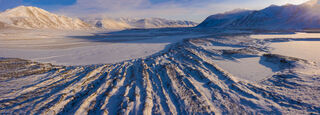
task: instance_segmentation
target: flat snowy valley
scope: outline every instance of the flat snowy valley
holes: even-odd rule
[[[163,32],[156,30],[139,30],[115,32],[75,31],[63,31],[55,30],[57,31],[43,30],[22,30],[18,31],[14,30],[2,31],[0,33],[0,57],[6,57],[27,59],[40,62],[50,63],[58,65],[79,65],[102,64],[106,64],[119,62],[132,59],[146,57],[166,49],[166,47],[170,44],[178,42],[186,38],[191,38],[194,36],[200,36],[195,34],[186,32],[179,32],[179,29],[176,33],[169,30]]]

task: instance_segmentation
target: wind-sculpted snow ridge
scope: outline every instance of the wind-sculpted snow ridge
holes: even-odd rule
[[[276,63],[284,69],[277,74],[258,83],[253,83],[239,80],[215,64],[214,60],[223,58],[234,59],[231,53],[245,55],[254,55],[259,56],[258,52],[263,52],[264,48],[263,45],[255,44],[258,41],[252,39],[250,40],[242,38],[236,39],[202,38],[204,39],[196,39],[186,40],[173,46],[166,53],[158,54],[142,59],[138,59],[114,64],[79,66],[52,66],[50,70],[35,74],[17,78],[2,80],[0,88],[2,92],[6,88],[6,92],[0,95],[0,114],[17,114],[21,113],[28,114],[306,114],[311,113],[320,114],[319,95],[320,91],[319,76],[311,76],[307,74],[299,73],[297,66],[303,64],[313,66],[299,59],[270,54],[262,55],[263,59],[272,63]],[[245,48],[238,50],[234,50],[224,53],[227,51],[206,47],[218,43],[221,45],[237,45]]]

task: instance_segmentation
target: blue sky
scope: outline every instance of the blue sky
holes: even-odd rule
[[[15,7],[21,5],[34,6],[39,7],[52,12],[69,16],[78,16],[82,17],[87,16],[94,16],[117,17],[161,17],[165,18],[174,19],[190,20],[199,22],[208,16],[217,13],[224,12],[230,10],[239,8],[250,9],[261,9],[268,6],[272,4],[281,5],[289,3],[294,4],[299,4],[304,2],[308,0],[0,0],[0,11],[4,11],[6,9]]]

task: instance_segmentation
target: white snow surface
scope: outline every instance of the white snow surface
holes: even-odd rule
[[[103,64],[72,66],[39,65],[38,63],[27,63],[18,59],[8,60],[4,58],[0,59],[0,69],[7,70],[1,72],[0,87],[0,114],[21,114],[25,113],[36,114],[151,114],[192,114],[196,113],[211,114],[294,114],[320,114],[320,87],[320,78],[319,66],[304,60],[280,55],[261,55],[268,53],[267,44],[282,39],[267,40],[253,39],[246,35],[238,36],[218,36],[210,32],[212,35],[183,40],[170,47],[164,52],[144,58],[130,60],[112,64]],[[147,32],[149,36],[164,36],[165,40],[170,35],[179,35],[178,31],[148,30],[133,30],[110,34],[116,38],[105,39],[104,42],[126,41],[143,37]],[[259,74],[263,69],[262,65],[273,70],[274,74],[264,73]],[[106,37],[100,34],[93,37],[81,37],[100,43],[95,37]],[[231,69],[236,69],[244,74],[239,74]],[[57,32],[64,36],[72,34]],[[66,41],[68,45],[59,47],[63,49],[70,45]],[[32,33],[39,36],[48,34]],[[63,40],[78,38],[74,36]],[[76,36],[80,33],[70,32]],[[224,66],[223,60],[228,66]],[[41,73],[41,69],[47,70]],[[246,77],[242,77],[246,73],[248,73]],[[87,34],[82,32],[83,36]],[[37,47],[28,47],[32,49]]]
[[[77,30],[32,30],[12,28],[7,28],[8,25],[0,23],[0,27],[4,28],[0,32],[0,114],[123,114],[127,115],[132,114],[227,114],[320,114],[320,65],[317,60],[320,56],[316,55],[319,50],[319,39],[315,33],[309,36],[305,33],[278,36],[250,35],[253,33],[246,31],[215,29],[190,28],[140,29],[136,29],[112,32]],[[266,16],[256,12],[247,19],[254,19],[245,24],[258,26],[261,18]],[[317,5],[318,0],[313,0],[298,7],[309,7]],[[272,6],[263,10],[264,13],[273,14],[272,10],[279,6]],[[227,16],[227,20],[221,19],[231,25],[232,17]],[[296,7],[289,5],[284,10]],[[12,59],[10,58],[20,58],[33,60]],[[11,26],[10,21],[3,21]],[[243,16],[236,15],[239,19]],[[48,62],[54,64],[43,64]],[[25,17],[24,13],[20,16]],[[32,62],[38,61],[43,63]]]
[[[275,54],[280,54],[288,56],[300,58],[320,63],[320,45],[320,41],[289,41],[291,42],[286,42],[272,43],[268,46],[274,49],[270,51]]]
[[[129,33],[123,32],[112,34],[100,34],[103,36],[95,35],[99,32],[93,33],[86,31],[63,31],[55,30],[57,31],[37,30],[26,30],[22,29],[20,30],[5,30],[0,32],[0,57],[13,57],[32,60],[35,61],[60,65],[82,65],[93,64],[112,63],[121,62],[121,61],[146,57],[166,49],[169,44],[175,43],[187,38],[198,36],[191,33],[181,34],[176,35],[172,34],[157,32],[160,34],[154,34],[149,31],[145,31],[134,33]],[[82,37],[84,38],[77,38]]]
[[[272,41],[267,45],[272,49],[270,50],[272,53],[279,54],[294,57],[305,59],[311,61],[320,63],[320,52],[319,54],[320,48],[320,33],[312,33],[298,32],[294,32],[296,33],[286,34],[268,34],[250,35],[251,38],[267,40]]]
[[[320,38],[320,33],[312,33],[298,32],[294,32],[296,33],[292,33],[286,34],[287,33],[281,34],[277,34],[273,33],[269,34],[258,34],[250,35],[250,37],[257,39],[267,39],[282,38],[306,38],[304,39],[313,38]]]

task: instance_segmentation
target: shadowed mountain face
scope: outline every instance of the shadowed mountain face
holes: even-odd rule
[[[197,27],[221,27],[232,28],[255,29],[295,29],[316,28],[320,28],[320,13],[316,13],[320,11],[320,5],[318,0],[312,0],[300,5],[291,5],[277,6],[273,5],[264,9],[257,11],[241,11],[222,14],[213,15],[209,17]]]

